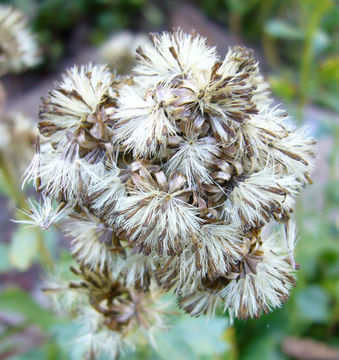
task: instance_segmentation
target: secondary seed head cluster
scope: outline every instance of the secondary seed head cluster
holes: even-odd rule
[[[40,61],[38,46],[33,35],[29,29],[24,14],[18,10],[6,5],[0,5],[0,76],[1,76],[9,72],[18,72],[35,65]]]
[[[43,204],[32,203],[32,221],[47,229],[56,222],[65,222],[63,228],[71,240],[71,253],[81,269],[75,272],[82,282],[79,286],[69,285],[74,291],[84,288],[90,307],[103,318],[101,326],[118,333],[134,324],[148,328],[152,326],[147,317],[134,323],[131,318],[137,315],[131,310],[136,302],[156,306],[157,301],[152,294],[155,288],[175,292],[180,308],[195,316],[205,313],[212,315],[220,305],[233,317],[245,319],[259,316],[286,301],[295,282],[296,265],[293,256],[296,239],[295,225],[290,219],[298,193],[310,180],[314,141],[306,135],[304,129],[294,129],[282,109],[273,105],[267,84],[261,75],[251,50],[240,47],[230,48],[224,60],[220,58],[213,47],[209,47],[201,36],[177,31],[171,33],[153,34],[149,43],[137,50],[137,64],[130,76],[117,77],[106,66],[90,65],[70,69],[43,101],[39,124],[40,138],[35,156],[26,174],[26,181],[33,180],[43,199]]]

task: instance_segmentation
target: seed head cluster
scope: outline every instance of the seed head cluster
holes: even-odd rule
[[[3,75],[9,72],[18,72],[35,65],[40,61],[38,46],[34,37],[29,29],[25,18],[22,12],[7,5],[0,5],[0,75]]]
[[[296,240],[296,226],[290,219],[298,193],[310,180],[314,141],[307,136],[304,129],[295,129],[281,109],[273,105],[267,84],[260,73],[252,51],[241,47],[230,48],[224,60],[198,34],[186,34],[179,30],[172,33],[151,34],[149,43],[137,50],[137,62],[131,76],[119,77],[110,72],[106,66],[92,65],[71,68],[43,101],[39,125],[40,137],[35,155],[24,181],[33,181],[43,200],[32,212],[32,221],[47,229],[56,221],[65,223],[63,229],[70,239],[70,250],[80,269],[75,271],[81,285],[69,284],[65,287],[72,291],[82,291],[86,305],[100,320],[92,330],[97,336],[99,330],[114,333],[125,333],[138,326],[147,329],[161,322],[154,291],[172,291],[176,294],[179,306],[194,317],[203,314],[212,315],[221,306],[233,317],[244,319],[258,317],[286,301],[295,282],[296,264],[293,257]]]

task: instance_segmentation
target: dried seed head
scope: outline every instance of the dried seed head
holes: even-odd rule
[[[201,77],[205,77],[211,70],[217,58],[215,49],[208,46],[205,39],[199,35],[190,34],[186,34],[179,30],[172,33],[150,34],[151,42],[138,50],[137,64],[133,71],[137,76],[137,80],[142,87],[147,87],[163,81],[170,82],[177,77],[185,77],[187,74],[194,73]]]
[[[228,311],[232,320],[235,316],[241,319],[256,318],[260,316],[262,312],[266,313],[279,306],[288,299],[291,289],[295,284],[295,270],[286,251],[282,246],[282,242],[286,242],[286,236],[282,233],[275,233],[265,239],[261,238],[258,234],[252,234],[252,238],[247,240],[247,246],[245,246],[242,260],[237,263],[226,276],[222,276],[212,281],[207,279],[194,289],[180,297],[179,305],[187,312],[195,316],[205,313],[210,315],[212,310],[215,310],[215,304],[224,304],[224,309]]]
[[[260,73],[252,51],[237,47],[230,49],[223,61],[201,36],[177,32],[151,36],[152,42],[137,50],[137,64],[132,78],[114,78],[106,67],[91,65],[69,71],[63,81],[46,99],[41,116],[40,129],[42,141],[25,178],[35,180],[39,191],[60,203],[66,203],[71,210],[66,231],[71,238],[71,252],[82,270],[75,272],[83,280],[71,286],[90,300],[90,305],[97,315],[95,336],[108,339],[107,330],[113,331],[115,336],[138,324],[147,327],[149,313],[143,310],[152,298],[154,279],[163,290],[172,289],[178,297],[180,307],[194,316],[206,313],[212,316],[219,305],[223,305],[233,317],[245,318],[256,317],[282,304],[288,297],[295,280],[296,265],[293,256],[296,235],[295,226],[290,221],[296,198],[303,186],[310,181],[314,141],[306,135],[304,129],[293,129],[280,108],[272,107],[267,85]],[[270,232],[272,223],[278,223],[284,230],[277,234]],[[271,234],[263,236],[263,229]]]
[[[235,316],[242,319],[259,317],[263,310],[266,314],[273,308],[280,307],[282,303],[288,299],[291,289],[295,284],[295,272],[288,256],[281,243],[282,239],[277,238],[277,234],[273,234],[268,239],[262,239],[262,245],[257,245],[249,247],[248,251],[239,267],[240,271],[236,278],[231,280],[229,284],[223,289],[219,293],[225,304],[225,309],[228,309],[231,317]]]
[[[98,356],[103,352],[111,358],[116,358],[127,347],[135,347],[136,343],[142,341],[140,337],[151,341],[155,332],[166,328],[163,322],[163,316],[169,304],[161,299],[162,293],[155,289],[150,293],[124,286],[109,270],[107,266],[93,271],[82,265],[80,269],[70,268],[77,279],[68,283],[59,279],[48,284],[48,288],[45,288],[45,292],[53,296],[59,310],[61,304],[70,308],[64,310],[77,317],[82,326],[81,332],[75,342],[78,347],[77,351],[87,355],[92,354]],[[81,345],[82,341],[86,339],[86,343]]]
[[[9,6],[4,5],[0,5],[0,71],[0,75],[3,75],[9,72],[18,72],[35,65],[40,62],[40,57],[38,53],[38,46],[33,36],[27,26],[26,20],[21,12]]]
[[[188,203],[187,200],[191,193],[187,185],[185,177],[179,173],[173,173],[167,178],[163,172],[156,172],[150,173],[146,168],[142,167],[131,176],[130,183],[127,188],[127,196],[121,198],[116,206],[119,210],[118,215],[117,222],[126,232],[128,238],[142,249],[145,254],[150,253],[154,251],[160,254],[176,254],[182,251],[184,244],[192,231],[198,231],[201,221],[198,217],[198,209]]]
[[[91,143],[97,140],[108,141],[110,135],[109,126],[107,126],[105,103],[109,96],[109,90],[115,79],[106,66],[96,65],[89,64],[89,65],[79,67],[75,66],[66,72],[63,76],[61,82],[57,83],[54,90],[50,92],[48,97],[44,99],[40,114],[41,120],[39,124],[40,133],[45,136],[50,137],[52,141],[65,141],[68,134],[72,134],[84,148],[91,148]]]

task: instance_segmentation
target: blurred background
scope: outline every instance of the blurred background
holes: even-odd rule
[[[0,2],[21,10],[28,19],[28,23],[38,42],[41,61],[38,65],[18,74],[6,74],[0,81],[0,292],[0,359],[31,360],[72,360],[60,344],[66,342],[76,325],[68,319],[57,317],[48,307],[48,302],[41,290],[46,273],[54,265],[57,269],[69,266],[70,260],[67,250],[67,241],[54,231],[35,231],[19,226],[9,220],[19,216],[16,209],[25,207],[25,196],[20,189],[21,176],[34,152],[35,124],[38,118],[40,99],[53,87],[53,83],[67,67],[92,61],[107,63],[121,74],[131,70],[135,48],[147,40],[146,33],[180,27],[187,31],[194,29],[207,37],[209,45],[216,45],[219,53],[224,56],[229,46],[242,45],[253,48],[263,73],[270,84],[277,104],[281,102],[296,123],[306,125],[313,136],[317,138],[316,163],[312,179],[314,184],[306,189],[299,200],[295,214],[299,230],[300,241],[297,247],[296,261],[301,265],[296,286],[289,301],[281,308],[257,320],[237,321],[232,326],[223,314],[207,322],[205,318],[193,319],[179,313],[172,317],[170,331],[158,337],[158,352],[145,346],[134,354],[126,355],[125,359],[160,359],[191,360],[204,359],[247,360],[305,359],[330,360],[339,359],[339,101],[339,0],[206,0],[194,1],[158,0],[12,0]]]

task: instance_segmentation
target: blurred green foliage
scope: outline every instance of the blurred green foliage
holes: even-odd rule
[[[298,205],[296,214],[301,240],[297,247],[296,261],[301,264],[296,287],[289,301],[281,308],[256,320],[238,321],[231,327],[224,315],[208,322],[205,318],[196,319],[180,314],[172,317],[171,331],[157,335],[158,352],[148,347],[140,348],[137,353],[126,355],[126,359],[180,360],[217,359],[273,360],[288,359],[281,349],[282,341],[288,336],[311,338],[330,345],[339,346],[339,196],[338,173],[339,135],[339,1],[332,0],[198,0],[199,6],[209,17],[225,25],[233,32],[264,51],[268,70],[268,79],[275,95],[284,102],[297,121],[305,121],[305,107],[311,103],[331,112],[320,112],[315,123],[311,123],[314,134],[319,140],[319,148],[327,146],[327,162],[319,165],[324,167],[316,170],[324,180],[315,184],[305,192]],[[32,18],[34,28],[38,35],[47,59],[56,59],[68,52],[64,40],[74,32],[74,24],[88,24],[88,40],[95,44],[101,42],[114,30],[122,28],[138,29],[148,27],[143,23],[159,25],[164,21],[162,13],[154,4],[144,0],[44,0],[12,0],[12,4],[21,8]],[[34,296],[20,288],[7,288],[0,295],[0,313],[14,313],[19,317],[15,323],[8,323],[0,317],[0,356],[17,346],[14,340],[28,328],[35,327],[43,334],[43,339],[21,355],[10,357],[16,360],[73,360],[59,345],[69,339],[76,329],[77,324],[65,319],[61,319],[38,303],[39,297],[33,290]],[[41,261],[43,252],[40,244],[33,240],[30,231],[18,229],[14,232],[12,243],[0,243],[0,273],[26,270],[37,260]],[[47,248],[57,257],[56,236],[52,233],[46,233]],[[69,266],[69,257],[63,255],[58,261],[58,267]]]
[[[294,102],[299,108],[298,118],[302,117],[300,113],[306,103],[312,101],[338,111],[338,101],[336,101],[339,91],[338,73],[339,69],[339,4],[337,0],[232,0],[199,0],[200,5],[209,16],[228,26],[232,32],[246,38],[256,46],[261,45],[269,66],[273,71],[272,86],[277,95],[287,102]]]
[[[33,29],[37,35],[44,55],[44,66],[52,66],[57,64],[57,60],[62,56],[67,55],[70,50],[75,51],[79,48],[77,42],[81,42],[87,44],[98,44],[105,40],[111,33],[117,30],[127,28],[137,31],[141,28],[144,29],[148,26],[152,27],[163,22],[163,17],[161,12],[156,5],[144,0],[45,0],[41,1],[37,0],[2,0],[3,3],[8,3],[15,7],[19,8],[30,17],[30,21]]]

